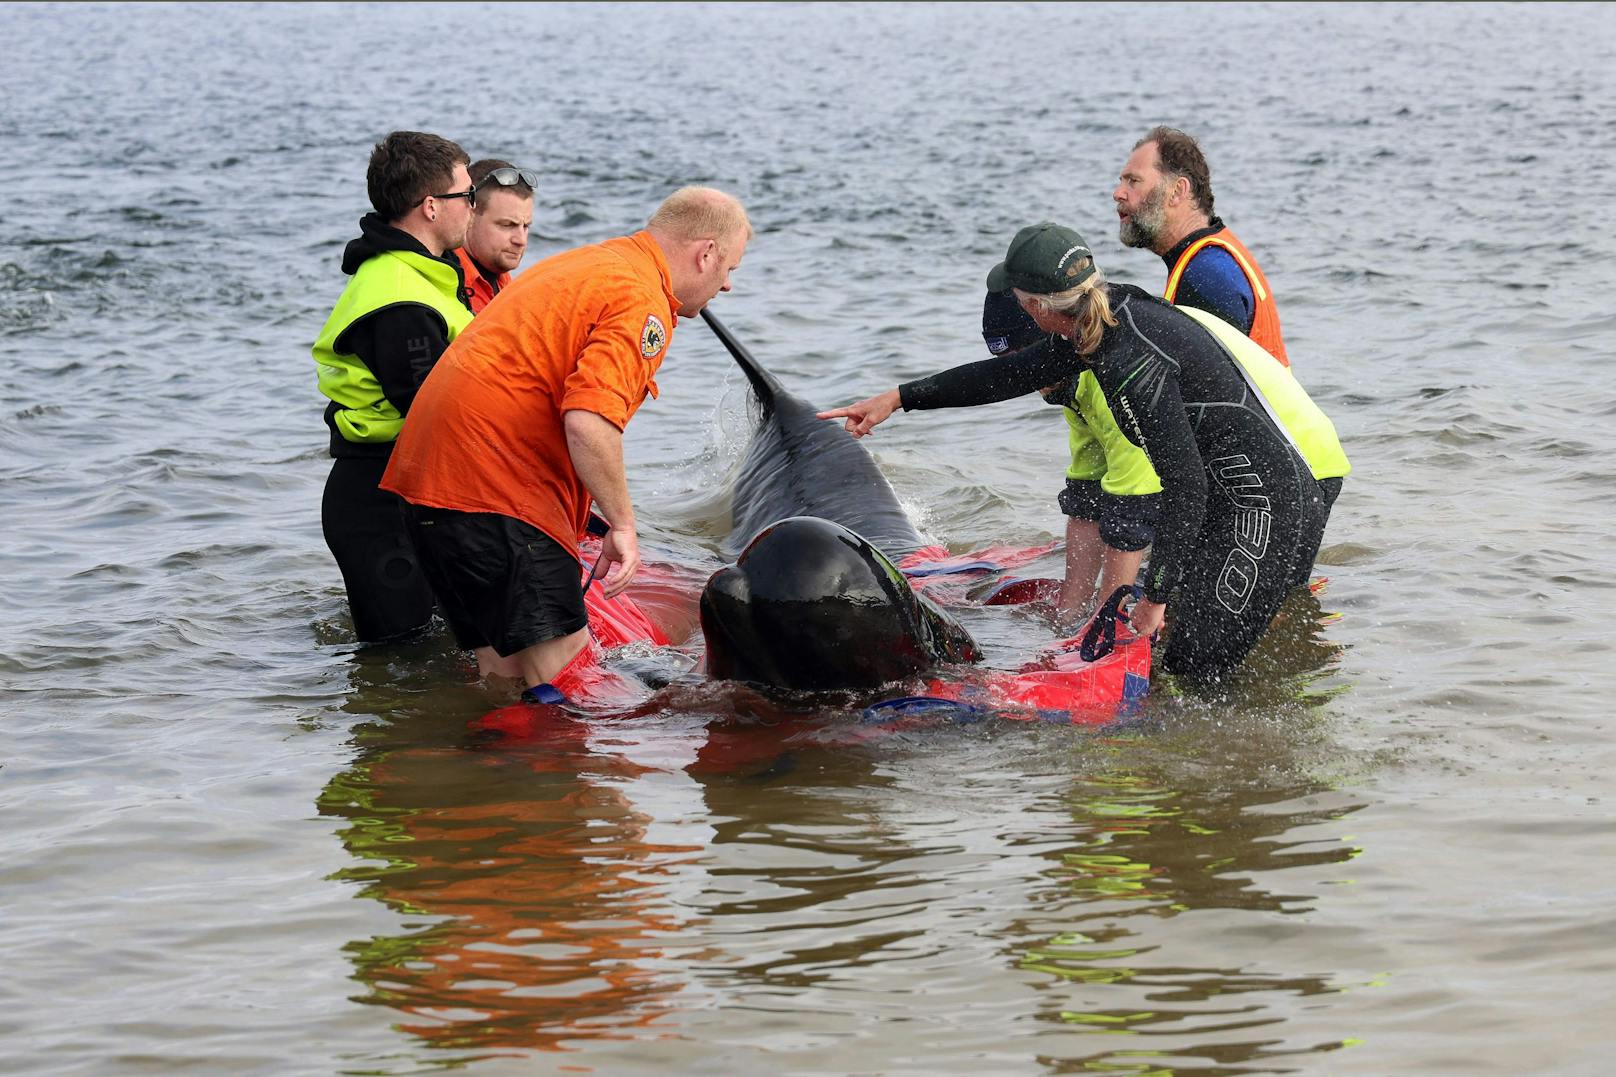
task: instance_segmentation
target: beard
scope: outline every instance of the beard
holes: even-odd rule
[[[1165,198],[1167,191],[1165,184],[1159,185],[1145,198],[1136,212],[1120,223],[1119,237],[1124,246],[1136,248],[1153,249],[1165,225]]]

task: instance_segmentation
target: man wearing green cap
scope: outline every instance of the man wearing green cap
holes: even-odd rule
[[[1176,614],[1163,659],[1164,669],[1196,681],[1217,681],[1232,671],[1261,637],[1298,573],[1310,567],[1310,541],[1328,510],[1316,477],[1345,474],[1348,466],[1331,424],[1287,371],[1241,333],[1204,311],[1180,310],[1132,286],[1109,284],[1094,265],[1088,244],[1072,229],[1048,222],[1021,229],[988,279],[989,289],[1013,288],[1022,307],[1055,339],[1044,346],[942,372],[820,416],[846,419],[847,430],[861,437],[897,409],[976,405],[1023,394],[1091,370],[1123,434],[1146,453],[1162,484],[1162,506],[1142,593],[1128,617],[1136,634],[1159,630],[1169,603]]]

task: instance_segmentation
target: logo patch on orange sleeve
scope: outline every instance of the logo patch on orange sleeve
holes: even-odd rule
[[[654,314],[648,316],[642,332],[640,341],[642,356],[646,359],[655,358],[663,349],[667,342],[667,334],[663,324]]]

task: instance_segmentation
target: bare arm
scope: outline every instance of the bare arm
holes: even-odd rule
[[[608,598],[620,592],[637,572],[640,562],[634,513],[627,485],[623,459],[622,432],[613,423],[596,413],[580,410],[567,410],[563,419],[569,452],[574,468],[593,498],[596,509],[610,527],[602,542],[602,562],[607,570],[605,593]]]

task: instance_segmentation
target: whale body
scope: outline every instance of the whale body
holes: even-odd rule
[[[731,533],[725,551],[738,555],[735,564],[712,575],[703,590],[699,606],[709,675],[783,689],[811,691],[876,687],[944,663],[976,661],[979,649],[964,628],[913,588],[892,561],[926,545],[868,452],[838,424],[816,419],[818,408],[787,391],[708,310],[701,313],[749,379],[757,408],[757,426],[734,484]]]

